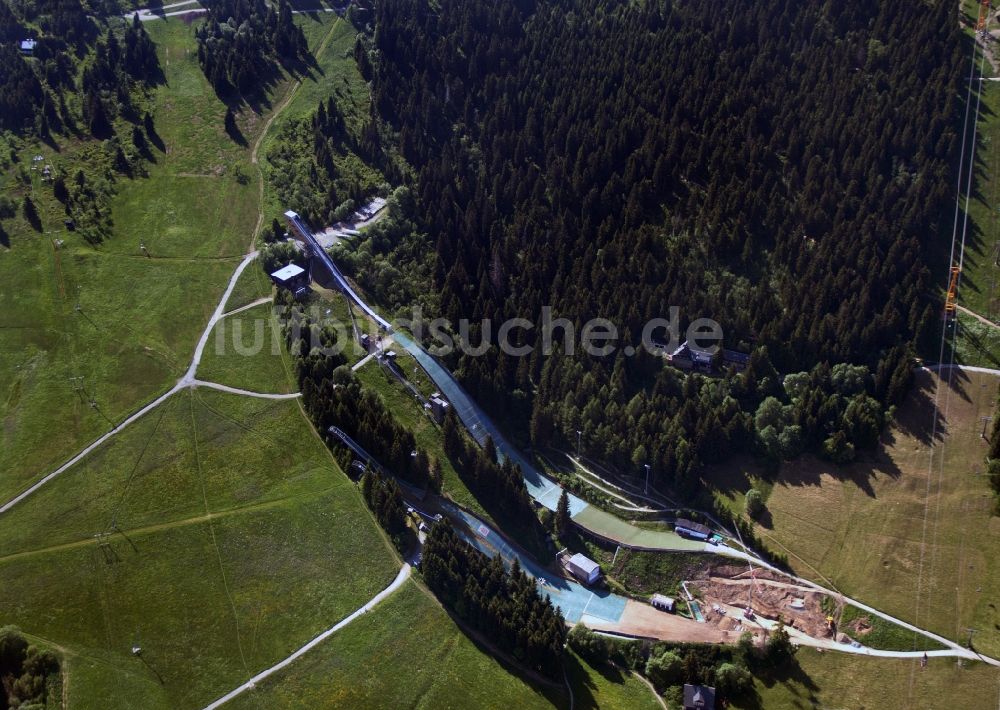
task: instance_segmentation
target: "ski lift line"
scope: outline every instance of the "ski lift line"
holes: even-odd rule
[[[972,100],[972,89],[974,82],[978,87],[972,141],[968,157],[968,188],[966,198],[967,209],[974,163],[975,143],[983,82],[975,82],[977,42],[973,43],[963,122],[962,139],[958,170],[953,228],[949,259],[949,280],[951,276],[951,269],[956,263],[955,256],[959,222],[962,204],[962,188],[969,133],[968,127]],[[926,484],[915,602],[914,625],[918,624],[923,590],[923,577],[930,506],[931,482],[934,470],[935,441],[938,429],[941,384],[939,380],[934,393],[932,413],[932,425],[928,455],[927,479]],[[938,362],[943,362],[948,330],[948,319],[944,318],[942,325]],[[964,217],[958,264],[960,270],[964,260],[964,249],[968,219],[967,210]],[[908,693],[912,699],[915,680],[914,670],[911,671]],[[980,61],[979,74],[983,76],[986,54],[984,50]],[[950,364],[954,363],[955,345],[953,341],[950,356]],[[940,447],[942,460],[946,443],[942,442]],[[960,283],[960,272],[956,284],[956,291]]]
[[[159,415],[137,458],[134,463],[113,511],[111,523],[104,531],[105,533],[117,529],[117,516],[123,504],[139,466],[144,456],[157,432],[166,412],[166,408],[160,408]]]
[[[973,171],[975,164],[975,153],[978,134],[978,120],[981,107],[982,89],[983,83],[979,82],[976,94],[976,107],[974,115],[973,130],[966,182],[965,201],[962,220],[962,230],[959,248],[957,274],[954,278],[955,290],[960,286],[969,221],[968,216],[973,185]],[[944,470],[944,442],[942,442],[936,479],[937,493],[935,507],[935,522],[931,542],[931,566],[933,567],[936,557],[936,545],[939,533],[939,528],[936,521],[940,519],[942,481]],[[950,410],[951,392],[955,368],[949,367],[948,384],[944,399],[944,417],[946,421]],[[953,336],[949,356],[949,365],[954,365],[958,338]],[[979,72],[981,76],[985,67],[986,54],[984,50],[981,57]],[[988,16],[989,0],[984,0],[983,4]],[[918,588],[917,604],[920,605],[919,586]],[[928,477],[928,490],[932,481]],[[933,454],[930,464],[933,468]],[[916,634],[913,642],[916,644]],[[922,547],[921,556],[924,552]]]

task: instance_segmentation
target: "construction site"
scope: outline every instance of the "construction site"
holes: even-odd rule
[[[741,566],[724,565],[705,568],[700,575],[686,582],[685,587],[696,600],[704,621],[725,631],[761,633],[771,624],[761,622],[783,622],[785,626],[817,639],[833,639],[836,629],[833,617],[824,610],[824,595],[811,588],[793,583],[768,570],[758,569],[751,570]]]

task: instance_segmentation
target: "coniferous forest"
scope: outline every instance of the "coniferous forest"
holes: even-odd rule
[[[112,212],[110,205],[119,176],[135,177],[145,175],[147,164],[156,160],[156,151],[164,148],[148,110],[153,88],[164,80],[154,43],[140,21],[122,16],[129,3],[117,0],[36,0],[27,4],[0,0],[0,131],[54,146],[67,140],[96,140],[90,169],[70,172],[55,171],[52,177],[55,197],[61,202],[76,232],[91,244],[99,244],[112,233]],[[23,207],[25,217],[37,232],[43,228],[33,203],[27,199]],[[12,151],[0,160],[6,166],[15,160]],[[31,39],[35,44],[23,52],[19,42]]]
[[[117,2],[85,4],[79,0],[45,0],[23,4],[0,0],[0,129],[50,140],[53,134],[91,135],[103,139],[113,135],[113,122],[119,116],[138,125],[142,116],[134,98],[146,88],[161,81],[162,75],[154,45],[139,21],[110,23],[103,29],[94,18],[94,12],[119,12]],[[24,39],[35,39],[30,58],[22,55],[17,42]]]
[[[371,65],[375,108],[397,133],[401,152],[417,172],[415,189],[421,226],[437,242],[433,282],[447,319],[538,319],[543,305],[579,324],[598,315],[613,321],[623,342],[637,345],[644,322],[680,306],[683,330],[692,319],[708,316],[722,324],[726,347],[754,353],[747,371],[714,378],[681,374],[654,355],[541,357],[540,330],[514,332],[535,350],[530,357],[456,356],[452,364],[478,399],[539,444],[575,444],[578,429],[589,452],[629,469],[649,461],[658,481],[690,485],[700,464],[748,449],[779,460],[810,449],[842,463],[876,442],[887,409],[907,390],[913,350],[939,323],[938,285],[928,267],[932,245],[951,218],[961,107],[958,92],[968,60],[952,3],[790,3],[772,0],[707,3],[552,0],[416,2],[389,0],[379,4],[371,52],[358,42],[365,66]]]
[[[205,5],[209,11],[207,21],[195,31],[199,43],[198,58],[206,77],[218,94],[254,94],[275,75],[278,64],[294,65],[305,60],[308,55],[306,40],[301,28],[294,26],[291,5],[285,0],[277,2],[277,10],[262,0],[213,0]]]

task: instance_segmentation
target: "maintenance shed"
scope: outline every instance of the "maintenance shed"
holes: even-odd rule
[[[429,407],[435,421],[440,424],[443,422],[448,410],[450,406],[449,402],[443,398],[439,392],[434,392],[429,399]]]
[[[658,593],[654,593],[651,598],[650,603],[655,608],[667,612],[674,613],[676,609],[676,601],[672,598]]]
[[[712,534],[712,530],[707,526],[684,519],[677,519],[675,522],[675,532],[679,535],[693,539],[707,541]]]
[[[567,568],[572,575],[585,584],[592,584],[600,578],[601,572],[599,564],[583,555],[579,553],[575,553],[569,560],[567,564]]]

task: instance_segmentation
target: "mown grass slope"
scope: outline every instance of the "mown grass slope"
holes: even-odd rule
[[[927,668],[921,668],[919,659],[909,660],[884,659],[802,649],[796,655],[798,671],[762,682],[758,680],[759,705],[744,705],[772,710],[799,710],[805,708],[870,708],[891,707],[918,710],[949,710],[957,706],[984,708],[997,706],[1000,695],[1000,671],[981,663],[959,665],[952,659],[930,658]]]
[[[342,630],[285,670],[276,673],[234,701],[233,708],[314,707],[391,708],[410,707],[443,708],[503,707],[540,708],[563,702],[559,686],[535,686],[521,678],[478,647],[459,629],[429,593],[415,582],[410,582],[364,617]]]
[[[226,305],[226,310],[231,311],[249,304],[260,299],[272,296],[273,290],[270,280],[263,270],[256,266],[246,268],[237,281]]]
[[[0,624],[13,623],[66,649],[71,705],[92,706],[99,697],[103,707],[131,707],[140,692],[144,707],[200,707],[281,658],[358,607],[392,581],[398,564],[351,482],[340,472],[293,402],[269,402],[201,390],[179,394],[94,454],[2,517],[4,547],[0,557]],[[130,655],[134,644],[143,647],[141,659]]]
[[[270,304],[263,304],[223,318],[217,323],[210,336],[197,373],[199,379],[257,392],[272,393],[288,393],[296,390],[290,357],[285,348],[278,322]],[[247,269],[256,269],[255,264]]]
[[[197,339],[215,306],[239,257],[250,245],[257,216],[257,188],[236,174],[238,165],[249,166],[248,149],[229,140],[221,126],[226,106],[213,94],[197,63],[193,28],[179,21],[149,23],[147,28],[157,45],[166,81],[155,90],[153,114],[161,148],[154,148],[148,177],[129,180],[119,176],[112,208],[115,234],[96,249],[63,227],[63,211],[53,196],[51,186],[34,176],[30,188],[16,185],[12,174],[4,177],[8,193],[18,198],[27,188],[42,217],[43,233],[34,232],[20,217],[5,224],[11,235],[10,249],[0,249],[0,355],[7,366],[0,368],[0,498],[6,499],[69,457],[72,453],[165,389],[185,370]],[[20,152],[22,164],[37,152],[68,175],[78,167],[86,168],[92,146],[68,139],[55,154],[50,148],[24,143]]]

